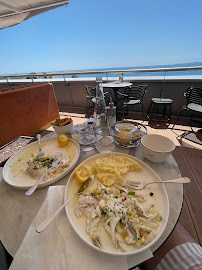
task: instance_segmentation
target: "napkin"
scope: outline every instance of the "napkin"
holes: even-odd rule
[[[153,256],[151,250],[149,249],[142,253],[137,255],[123,256],[113,256],[102,253],[93,249],[80,239],[71,226],[66,215],[65,209],[63,209],[54,221],[40,234],[36,232],[36,226],[62,205],[64,198],[65,186],[52,186],[54,187],[49,187],[46,199],[29,228],[22,243],[17,252],[11,265],[10,270],[33,270],[37,269],[44,270],[64,270],[72,269],[87,270],[109,270],[126,270],[137,265]]]

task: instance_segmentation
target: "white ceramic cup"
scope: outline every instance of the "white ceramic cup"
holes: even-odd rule
[[[164,162],[173,151],[175,149],[175,145],[173,141],[166,137],[161,135],[153,134],[148,134],[141,138],[141,140],[143,153],[145,157],[146,158],[151,161],[157,163]]]

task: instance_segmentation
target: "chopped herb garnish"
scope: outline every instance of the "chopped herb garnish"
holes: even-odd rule
[[[128,191],[128,195],[135,196],[135,192],[130,191],[129,193]]]
[[[115,198],[118,198],[118,196],[115,196]]]
[[[104,190],[104,191],[107,195],[107,190],[105,189]]]
[[[133,214],[131,212],[127,212],[127,215],[130,216]]]
[[[123,193],[125,191],[121,190],[120,189],[120,193]]]

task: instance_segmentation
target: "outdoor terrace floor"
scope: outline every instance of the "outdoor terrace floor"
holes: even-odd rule
[[[147,120],[142,123],[147,126],[148,132],[150,134],[158,134],[163,135],[171,139],[176,144],[176,148],[173,153],[173,157],[174,157],[179,167],[182,176],[185,176],[191,178],[191,183],[184,186],[184,195],[183,206],[179,221],[190,233],[197,243],[202,244],[202,233],[201,229],[202,223],[202,161],[202,145],[197,144],[186,139],[178,140],[172,130],[171,131],[172,124],[168,126],[164,123],[160,122],[154,122],[153,124],[149,124]],[[86,121],[85,115],[65,112],[60,112],[60,116],[65,116],[72,117],[74,124],[78,124],[82,123]],[[190,130],[190,127],[177,125],[175,127],[175,131],[178,135],[182,134],[186,130]],[[52,126],[47,130],[52,131]],[[200,128],[194,128],[195,132]]]

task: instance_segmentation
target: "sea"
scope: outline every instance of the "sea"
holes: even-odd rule
[[[46,74],[46,72],[48,77],[48,73],[70,72],[79,72],[84,71],[82,72],[99,71],[103,71],[103,73],[104,74],[87,74],[77,75],[76,77],[80,78],[84,78],[102,76],[105,74],[104,71],[107,70],[121,70],[142,69],[148,69],[163,68],[167,68],[188,67],[193,67],[202,66],[202,62],[191,62],[187,63],[182,63],[170,65],[159,65],[143,66],[123,67],[110,67],[93,69],[77,70],[72,70],[48,71],[50,72],[40,71],[34,71],[29,74],[38,73],[43,73],[45,78]],[[178,71],[166,72],[166,78],[168,76],[193,76],[198,75],[202,76],[202,70],[196,70],[192,71]],[[139,73],[124,73],[124,77],[149,76],[164,76],[165,72],[143,72]],[[110,73],[106,75],[109,77],[119,77],[120,73],[120,72]],[[25,73],[19,73],[17,74],[0,74],[0,76],[17,75],[21,75]],[[64,76],[61,75],[57,76],[52,76],[55,78],[64,78],[62,77]],[[64,77],[69,78],[73,77],[71,76],[73,75],[67,75]]]
[[[117,67],[115,68],[113,67],[93,69],[81,70],[70,70],[66,72],[88,71],[93,71],[100,70],[98,71],[113,70],[122,70],[141,69],[147,69],[164,68],[168,68],[187,67],[191,67],[202,66],[202,62],[193,62],[189,63],[182,63],[170,65],[165,65],[145,66],[125,67]],[[177,71],[167,72],[166,71],[166,76],[184,76],[191,75],[189,76],[201,75],[202,77],[202,70],[195,70],[193,71]],[[139,76],[164,76],[165,72],[143,72],[139,73],[124,73],[124,77]],[[83,75],[78,75],[78,78],[86,78],[91,77],[102,76],[99,74],[87,74],[85,75],[81,74]],[[111,73],[107,75],[109,76],[107,77],[119,77],[120,73]],[[66,77],[71,77],[71,75],[70,75]]]

